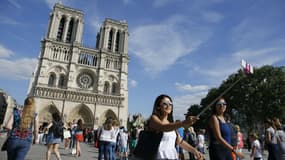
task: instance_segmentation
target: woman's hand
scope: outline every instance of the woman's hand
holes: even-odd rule
[[[246,157],[240,152],[235,152],[237,156],[241,159],[244,159]]]
[[[196,150],[194,153],[195,156],[197,160],[204,160],[204,155],[200,152]]]

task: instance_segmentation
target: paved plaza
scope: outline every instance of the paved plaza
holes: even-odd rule
[[[70,150],[65,150],[63,145],[63,144],[64,143],[60,144],[60,152],[62,160],[74,160],[78,159],[87,160],[97,160],[98,158],[98,150],[91,145],[86,143],[81,143],[82,154],[80,157],[76,158],[73,156],[72,155]],[[25,160],[45,160],[46,146],[43,144],[35,144],[34,146],[33,144]],[[6,152],[0,151],[0,160],[6,160],[7,158]],[[244,150],[243,153],[244,153],[246,157],[245,158],[246,160],[250,160],[249,155],[250,153],[246,150]],[[0,136],[0,144],[2,145],[5,139],[5,136],[1,135],[3,136]],[[52,154],[51,159],[52,160],[56,160],[56,158],[54,154]],[[265,152],[263,159],[266,160],[267,158],[267,152]],[[206,160],[209,160],[208,153],[208,151],[205,156]],[[188,153],[185,153],[186,160],[188,157]],[[129,160],[132,160],[131,156],[130,158],[129,156]]]

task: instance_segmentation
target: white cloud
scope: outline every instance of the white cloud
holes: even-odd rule
[[[200,26],[189,26],[183,17],[179,16],[172,16],[167,21],[157,24],[141,25],[133,30],[132,30],[130,34],[129,45],[129,50],[141,59],[144,65],[145,70],[151,74],[155,74],[168,69],[172,65],[180,58],[191,53],[191,52],[199,47],[203,42],[207,40],[210,35],[208,30]]]
[[[175,82],[176,89],[180,91],[183,91],[196,92],[208,90],[210,88],[206,85],[201,85],[193,86],[190,84],[182,84],[177,82],[176,84]]]
[[[14,0],[8,0],[8,2],[9,2],[15,7],[19,9],[21,8],[21,5],[19,3]]]
[[[32,59],[26,58],[22,58],[24,59],[19,59],[11,61],[6,59],[0,59],[0,78],[11,79],[30,79],[33,71],[34,71],[37,63],[37,59],[33,58]]]
[[[207,22],[217,23],[221,21],[224,17],[223,15],[217,12],[213,11],[205,11],[201,13],[204,18]]]
[[[94,17],[96,18],[91,19],[91,23],[90,23],[92,28],[95,28],[95,30],[93,29],[96,33],[101,30],[100,29],[100,28],[102,24],[101,23],[99,19],[99,17]]]
[[[138,82],[134,80],[130,79],[129,82],[130,86],[132,87],[136,87],[138,84]]]
[[[171,0],[154,0],[153,5],[156,9],[157,8],[167,5],[169,3],[174,2]]]
[[[284,56],[285,48],[285,47],[281,46],[283,47],[277,48],[274,47],[270,48],[251,49],[246,49],[233,53],[233,57],[237,59],[244,59],[248,61],[248,63],[249,63],[256,67],[260,67],[264,65],[272,65],[278,62],[285,60],[285,54]]]
[[[55,3],[60,2],[62,4],[66,5],[72,3],[68,0],[59,0],[61,1],[57,0],[45,0],[45,1],[51,10],[55,4]]]
[[[4,46],[0,44],[0,58],[1,58],[5,57],[3,58],[9,57],[13,55],[14,55],[13,51],[12,51],[8,49]]]
[[[0,77],[12,79],[26,79],[30,78],[32,72],[36,63],[36,59],[29,59],[25,58],[23,59],[13,60],[13,61],[6,59],[0,59]],[[0,58],[8,58],[15,54],[14,53],[14,52],[8,49],[4,46],[0,44]]]
[[[12,25],[16,25],[20,24],[20,23],[8,17],[6,17],[0,16],[0,23],[5,24]]]
[[[199,105],[202,98],[204,98],[207,94],[207,92],[199,92],[195,93],[181,96],[177,96],[173,98],[174,106],[174,117],[175,119],[179,119],[181,120],[185,119],[184,114],[187,113],[188,108],[192,105],[194,104],[198,104]]]

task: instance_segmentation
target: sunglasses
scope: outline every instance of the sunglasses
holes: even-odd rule
[[[163,102],[161,105],[165,107],[173,107],[173,105],[174,104],[170,103]]]
[[[225,103],[216,103],[218,104],[216,105],[221,107],[222,106],[226,106],[228,104],[224,102]]]

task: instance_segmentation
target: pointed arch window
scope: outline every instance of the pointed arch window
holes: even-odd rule
[[[115,51],[117,51],[118,53],[119,49],[120,37],[120,32],[117,32],[116,37]]]
[[[60,88],[64,88],[65,86],[65,75],[61,74],[63,75],[60,75],[58,83],[58,87]]]
[[[74,24],[74,20],[72,18],[69,23],[68,29],[66,37],[66,42],[71,42],[73,28]]]
[[[108,49],[111,50],[112,48],[113,34],[113,30],[110,30],[109,35],[108,45]]]
[[[111,91],[112,95],[115,95],[117,92],[117,87],[116,83],[113,83],[112,86],[112,93]]]
[[[109,94],[109,90],[110,86],[108,82],[105,82],[104,87],[104,94]]]
[[[59,24],[57,36],[57,40],[60,41],[62,40],[64,27],[65,25],[65,17],[62,17]]]
[[[48,84],[49,87],[54,87],[55,85],[56,75],[53,73],[51,73],[49,77]]]

